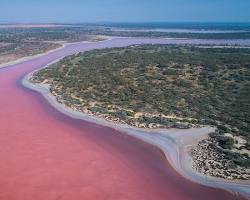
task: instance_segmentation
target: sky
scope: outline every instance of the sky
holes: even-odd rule
[[[0,0],[0,23],[66,23],[100,22],[155,22],[159,21],[164,22],[229,22],[250,22],[250,0]]]

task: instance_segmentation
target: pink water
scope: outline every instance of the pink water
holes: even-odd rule
[[[27,73],[44,65],[60,57],[74,52],[106,47],[127,45],[136,42],[120,39],[96,44],[81,44],[71,45],[66,48],[42,57],[6,68],[0,69],[0,196],[0,200],[79,200],[150,200],[217,200],[244,199],[222,190],[210,188],[193,183],[180,176],[169,164],[161,152],[157,148],[109,128],[83,121],[73,119],[62,114],[49,105],[43,97],[37,93],[24,88],[19,81]]]

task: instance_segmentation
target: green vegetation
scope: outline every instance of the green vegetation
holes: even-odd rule
[[[87,110],[92,113],[118,119],[129,124],[139,126],[143,124],[147,127],[172,127],[185,128],[197,125],[213,125],[218,127],[217,143],[224,149],[231,149],[235,142],[232,138],[223,136],[224,133],[229,133],[235,136],[242,136],[247,142],[242,148],[249,150],[250,136],[250,49],[232,48],[211,48],[183,46],[148,45],[146,46],[135,46],[124,48],[117,48],[93,51],[68,57],[53,65],[34,74],[33,81],[38,82],[46,82],[51,84],[51,91],[57,95],[59,101],[83,111]]]
[[[30,56],[46,52],[53,49],[60,47],[61,45],[56,43],[50,42],[30,41],[29,42],[11,43],[0,43],[0,64],[6,63],[12,61],[14,61],[18,59],[23,57]]]
[[[92,40],[97,37],[88,35],[91,33],[87,27],[83,27],[79,28],[75,27],[55,27],[45,28],[47,27],[39,28],[0,28],[0,64],[16,60],[20,58],[46,52],[46,51],[54,49],[61,46],[60,41],[66,41],[70,42],[79,41]]]
[[[221,147],[225,149],[232,149],[233,145],[234,145],[234,141],[232,137],[228,137],[220,136],[218,138],[218,142]]]
[[[222,32],[208,33],[204,32],[192,33],[178,31],[174,32],[149,31],[143,31],[142,27],[138,27],[128,26],[120,24],[118,28],[107,25],[97,24],[80,24],[68,25],[63,25],[47,27],[31,27],[23,25],[23,27],[6,26],[0,27],[0,64],[16,60],[23,57],[42,53],[60,46],[60,42],[65,41],[70,42],[96,40],[102,39],[98,36],[113,36],[136,37],[160,38],[164,37],[175,38],[208,39],[250,39],[250,33],[248,27],[243,27],[248,28],[241,32]],[[118,29],[120,28],[130,28],[131,30]],[[198,30],[203,27],[197,26]],[[177,28],[184,28],[181,26],[177,26]]]
[[[132,31],[134,30],[128,31],[123,31],[118,29],[118,30],[107,29],[102,31],[98,33],[111,36],[131,37],[151,37],[156,38],[160,37],[175,38],[180,38],[199,39],[250,39],[250,32],[246,32],[218,33],[195,33],[175,32],[171,32],[151,31],[144,31],[146,32],[140,31]]]
[[[91,28],[87,26],[81,27],[76,27],[66,26],[67,25],[60,27],[52,27],[30,28],[0,28],[0,42],[19,43],[17,42],[24,41],[57,41],[80,41],[84,40],[89,39],[89,34],[93,33],[94,30],[97,30],[93,27]]]

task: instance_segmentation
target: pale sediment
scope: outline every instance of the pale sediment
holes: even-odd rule
[[[77,43],[77,44],[82,43],[87,43],[91,41],[72,42],[61,41],[59,42],[54,42],[52,43],[57,43],[62,45],[58,47],[44,52],[42,53],[37,54],[29,56],[25,56],[17,59],[17,60],[12,61],[0,64],[0,68],[9,67],[9,66],[24,62],[29,60],[43,56],[49,54],[53,52],[55,52],[66,47],[67,45],[71,45]],[[116,38],[114,37],[105,36],[99,35],[101,36],[96,36],[96,38],[98,41],[99,42],[111,40],[112,38]]]
[[[65,46],[69,43],[63,43],[62,46],[59,47],[45,52],[43,53],[38,54],[30,56],[26,56],[18,59],[14,61],[12,61],[5,63],[0,64],[0,68],[9,67],[9,66],[17,64],[23,62],[36,58],[46,55],[59,50],[65,48]]]
[[[152,130],[143,128],[138,128],[134,127],[124,124],[120,124],[108,121],[104,119],[98,118],[94,116],[90,116],[86,114],[70,108],[64,105],[59,103],[54,95],[50,93],[50,86],[43,84],[35,84],[28,82],[33,73],[31,73],[25,77],[22,82],[24,86],[31,89],[41,93],[47,100],[54,107],[61,112],[73,118],[88,121],[102,125],[111,127],[127,134],[135,137],[160,148],[164,153],[173,168],[186,178],[190,180],[198,183],[204,185],[212,187],[225,189],[233,192],[240,193],[249,198],[250,196],[250,190],[249,192],[250,182],[248,181],[232,181],[214,177],[210,177],[197,172],[192,167],[193,160],[189,153],[190,149],[200,141],[208,137],[208,134],[215,131],[215,128],[207,126],[206,127],[185,129],[156,129]]]

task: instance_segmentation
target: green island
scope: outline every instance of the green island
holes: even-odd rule
[[[142,128],[187,128],[207,125],[217,127],[216,131],[207,139],[202,141],[190,152],[194,159],[193,168],[204,174],[229,179],[250,179],[250,102],[250,48],[221,48],[198,46],[152,45],[135,45],[130,47],[96,50],[67,57],[52,65],[34,73],[31,79],[32,83],[49,84],[51,93],[55,95],[58,101],[76,110],[112,121]]]

